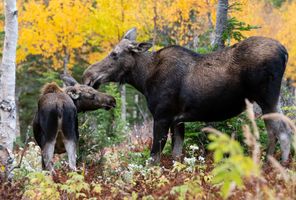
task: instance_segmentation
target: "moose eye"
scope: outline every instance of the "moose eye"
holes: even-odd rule
[[[111,52],[110,55],[111,58],[116,59],[117,57],[117,53],[115,52]]]

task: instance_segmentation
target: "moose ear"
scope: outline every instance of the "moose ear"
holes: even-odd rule
[[[73,85],[78,84],[78,82],[71,76],[67,74],[61,74],[60,77],[66,85],[67,86],[75,86]]]
[[[75,88],[71,88],[66,91],[66,92],[73,100],[77,100],[80,96],[80,94]]]
[[[138,43],[130,44],[128,48],[130,49],[128,50],[132,50],[131,51],[139,53],[140,52],[145,52],[149,50],[152,46],[152,44],[147,42],[141,42],[143,43]]]
[[[135,27],[126,32],[123,38],[123,39],[127,39],[131,41],[135,41],[137,36],[137,31]]]

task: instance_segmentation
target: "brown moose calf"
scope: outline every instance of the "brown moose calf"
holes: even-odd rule
[[[40,147],[42,152],[42,168],[53,172],[52,158],[54,153],[58,153],[59,154],[67,152],[69,161],[70,168],[74,170],[76,169],[76,147],[79,136],[77,112],[95,110],[101,108],[108,110],[116,106],[116,100],[111,96],[99,92],[88,86],[79,84],[75,79],[67,75],[60,76],[67,86],[62,89],[55,83],[50,83],[45,85],[41,93],[41,96],[38,102],[38,109],[35,115],[33,123],[33,129],[35,140]]]

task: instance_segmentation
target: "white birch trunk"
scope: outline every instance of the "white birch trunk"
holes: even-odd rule
[[[127,115],[126,104],[126,87],[124,84],[120,86],[121,100],[121,117],[122,121],[126,122]]]
[[[4,0],[5,14],[5,35],[3,53],[2,62],[0,70],[0,146],[7,151],[11,152],[13,148],[13,143],[15,139],[16,131],[16,117],[15,94],[15,83],[16,75],[15,77],[16,69],[16,49],[18,34],[18,26],[17,15],[16,0]],[[7,161],[7,158],[3,158],[0,156],[2,161]]]
[[[228,0],[219,0],[218,3],[216,19],[216,25],[215,34],[214,47],[217,46],[217,49],[221,49],[225,47],[225,46],[223,38],[223,34],[225,30],[227,27],[227,22],[228,4]]]

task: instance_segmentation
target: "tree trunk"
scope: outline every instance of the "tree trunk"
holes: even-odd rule
[[[139,96],[140,95],[136,94],[134,96],[134,104],[135,104],[134,108],[133,117],[136,121],[137,123],[138,121],[138,112],[137,105],[139,101]]]
[[[210,31],[210,42],[211,46],[214,46],[215,38],[214,26],[212,20],[212,16],[210,6],[211,8],[210,1],[208,0],[206,0],[207,5],[208,9],[207,7],[208,12],[207,13],[208,23],[208,27]]]
[[[18,26],[17,15],[16,0],[5,0],[4,7],[5,5],[5,35],[3,53],[0,75],[0,140],[0,160],[5,167],[6,173],[9,169],[9,165],[10,155],[13,149],[13,143],[15,139],[16,127],[16,116],[15,95],[16,63],[16,49],[18,34]]]
[[[228,4],[228,0],[219,0],[218,3],[216,19],[216,25],[215,34],[215,38],[213,47],[217,47],[217,49],[221,49],[225,47],[225,42],[223,38],[223,34],[225,30],[227,27],[227,22]]]
[[[121,85],[120,87],[121,99],[121,117],[122,121],[126,122],[127,115],[126,104],[126,87],[125,85]]]
[[[223,34],[226,28],[227,28],[227,24],[228,6],[228,0],[219,0],[218,2],[216,20],[216,25],[215,29],[214,42],[212,43],[212,47],[215,48],[217,47],[217,50],[222,49],[225,47],[225,42],[223,39]],[[206,125],[208,126],[215,127],[216,122],[207,122]],[[209,11],[208,14],[209,26],[213,26],[211,20],[210,16],[211,18]],[[208,7],[209,5],[209,1],[207,1]],[[213,38],[213,36],[210,37]]]
[[[120,85],[121,102],[121,117],[122,121],[126,122],[127,111],[126,108],[126,87],[123,83],[122,85]],[[125,19],[124,4],[123,0],[120,1],[121,5],[121,22],[124,23]],[[119,34],[118,41],[121,41],[120,30],[118,29]]]
[[[157,34],[157,17],[158,19],[157,12],[157,0],[154,0],[154,4],[153,9],[154,15],[153,20],[154,26],[153,35],[152,48],[153,53],[155,50],[155,46]]]
[[[63,49],[64,53],[63,64],[63,74],[66,74],[64,75],[68,74],[68,65],[70,57],[68,50],[64,45]]]

